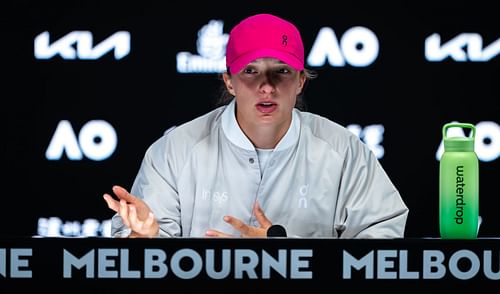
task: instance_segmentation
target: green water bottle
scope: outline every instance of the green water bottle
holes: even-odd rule
[[[447,123],[443,127],[444,152],[440,160],[439,187],[439,222],[441,239],[477,239],[479,210],[479,178],[478,159],[474,149],[475,131],[475,126],[467,123]],[[448,137],[447,132],[449,128],[455,128],[470,129],[469,136],[458,136]]]

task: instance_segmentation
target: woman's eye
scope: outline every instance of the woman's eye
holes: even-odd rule
[[[243,71],[244,73],[249,74],[253,73],[256,71],[254,69],[250,68],[245,68]]]

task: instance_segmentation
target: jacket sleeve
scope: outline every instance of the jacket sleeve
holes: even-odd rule
[[[389,178],[372,151],[356,137],[352,137],[346,153],[339,195],[339,202],[335,227],[340,238],[403,238],[407,218],[409,210],[403,201],[398,191]]]
[[[168,160],[168,151],[167,136],[163,136],[149,147],[144,157],[131,189],[131,194],[144,200],[149,207],[153,212],[159,224],[160,228],[159,237],[174,237],[181,236],[182,232],[180,222],[180,204],[176,186],[175,169]],[[112,220],[112,236],[117,237],[129,236],[130,230],[124,225],[120,216],[115,214]]]

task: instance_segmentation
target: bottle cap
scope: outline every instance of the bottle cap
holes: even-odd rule
[[[474,152],[475,132],[475,127],[473,124],[465,123],[448,123],[443,126],[443,133],[444,145],[445,151],[466,151]],[[448,137],[447,133],[449,128],[454,128],[452,127],[465,128],[471,129],[469,137],[463,136],[458,136]]]

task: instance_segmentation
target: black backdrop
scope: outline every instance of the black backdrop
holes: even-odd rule
[[[309,111],[325,116],[343,125],[358,124],[363,130],[375,125],[383,125],[383,139],[379,144],[386,152],[379,160],[400,191],[410,210],[406,233],[407,237],[438,237],[438,180],[439,162],[435,157],[441,142],[441,127],[449,121],[468,122],[482,126],[481,131],[486,133],[480,144],[494,155],[490,161],[480,160],[480,215],[484,219],[478,236],[499,236],[497,212],[500,202],[497,188],[500,144],[498,97],[499,83],[498,77],[499,27],[495,9],[479,2],[454,2],[453,6],[441,5],[366,4],[359,2],[348,4],[322,1],[292,4],[287,1],[257,1],[208,3],[160,1],[156,4],[141,1],[131,5],[125,2],[87,1],[58,4],[20,2],[0,10],[2,84],[2,194],[0,220],[0,235],[59,235],[72,236],[93,235],[82,225],[94,219],[99,227],[93,234],[104,237],[112,214],[101,197],[116,183],[130,188],[146,148],[167,129],[209,111],[217,97],[220,81],[217,73],[178,73],[176,56],[180,51],[197,55],[198,31],[212,20],[222,20],[224,34],[243,17],[260,12],[270,12],[291,20],[301,29],[307,58],[321,28],[332,28],[340,46],[347,31],[358,26],[373,32],[379,44],[378,56],[367,66],[356,66],[348,62],[341,66],[308,66],[320,75],[308,85],[305,97]],[[95,160],[86,155],[80,141],[81,160],[70,160],[65,152],[58,160],[48,160],[45,154],[60,121],[69,121],[74,132],[59,137],[67,142],[78,136],[83,127],[93,120],[104,120],[116,131],[116,147],[109,158]],[[68,60],[57,54],[47,59],[35,58],[35,38],[44,32],[50,32],[50,45],[76,31],[88,31],[93,35],[93,48],[116,32],[123,31],[130,33],[130,52],[120,59],[116,59],[112,50],[93,60],[84,59],[82,54]],[[435,33],[441,36],[440,51],[450,53],[437,62],[425,59],[425,40]],[[490,60],[478,61],[468,49],[473,41],[462,42],[458,37],[473,33],[481,39],[480,53],[489,54]],[[340,57],[349,62],[347,49],[342,48]],[[95,144],[109,139],[96,136]],[[454,48],[448,52],[445,43]],[[77,48],[74,41],[69,47]]]

